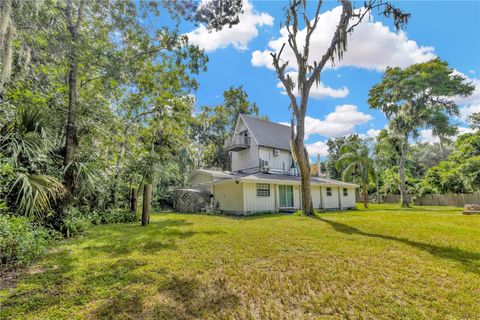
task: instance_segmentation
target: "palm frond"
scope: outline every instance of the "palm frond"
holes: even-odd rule
[[[76,191],[79,196],[85,195],[94,192],[95,188],[96,177],[95,170],[90,167],[89,165],[78,161],[74,161],[65,167],[64,172],[65,174],[69,170],[73,170],[74,183],[77,187]]]
[[[17,211],[21,214],[28,217],[40,217],[50,209],[51,203],[63,196],[65,192],[65,188],[61,182],[54,177],[46,175],[30,175],[22,173],[18,173],[15,181],[11,189],[10,193],[16,190],[17,196],[16,201],[17,207]]]

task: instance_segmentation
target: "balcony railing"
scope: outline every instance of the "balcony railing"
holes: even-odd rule
[[[250,144],[250,137],[246,136],[234,135],[236,136],[228,137],[225,141],[224,146],[225,150],[230,151],[240,151],[249,148]]]

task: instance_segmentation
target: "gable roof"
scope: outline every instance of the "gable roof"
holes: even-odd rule
[[[291,150],[290,143],[291,134],[291,130],[289,126],[284,125],[264,120],[249,116],[245,114],[240,114],[240,117],[243,121],[251,134],[260,146],[272,147],[273,148],[287,150]]]

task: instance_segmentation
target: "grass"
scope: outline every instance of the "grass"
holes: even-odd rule
[[[151,224],[144,229],[137,224],[120,224],[94,227],[85,237],[64,242],[53,248],[47,257],[22,275],[15,285],[0,290],[0,319],[336,319],[340,318],[397,319],[480,319],[480,216],[464,216],[459,208],[433,207],[417,207],[406,209],[383,205],[366,210],[320,214],[315,219],[292,215],[269,215],[241,218],[202,215],[170,214],[153,215]]]

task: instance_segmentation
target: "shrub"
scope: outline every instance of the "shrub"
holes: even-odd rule
[[[62,233],[68,238],[70,238],[83,233],[90,227],[91,223],[90,219],[79,211],[76,207],[70,207],[65,210],[65,216],[63,219],[61,229]]]
[[[94,224],[100,224],[121,223],[134,222],[139,220],[138,216],[133,212],[128,209],[120,208],[116,208],[114,209],[109,209],[102,211],[92,211],[89,215],[89,220]]]
[[[36,258],[44,253],[46,245],[50,237],[47,230],[39,226],[34,225],[26,218],[7,215],[0,215],[0,274],[11,269],[28,265]]]

